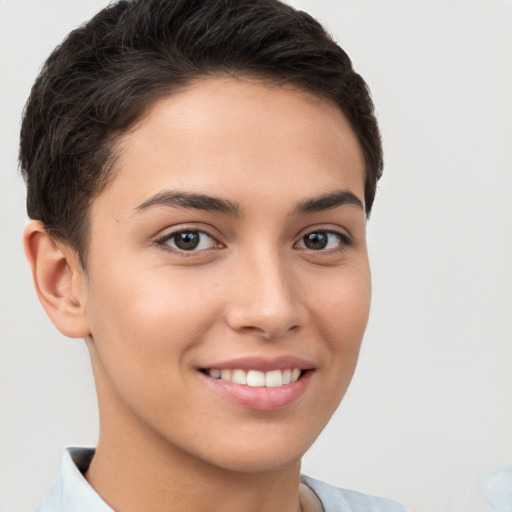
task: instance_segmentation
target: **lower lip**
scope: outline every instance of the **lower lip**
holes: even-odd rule
[[[219,379],[212,378],[200,371],[200,374],[214,391],[230,401],[249,409],[264,411],[277,411],[290,406],[299,400],[306,390],[314,371],[310,370],[302,375],[299,379],[289,384],[277,387],[253,387],[246,385],[237,384]]]

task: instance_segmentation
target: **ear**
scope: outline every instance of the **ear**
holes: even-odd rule
[[[76,252],[66,245],[57,241],[47,233],[41,222],[37,221],[30,221],[24,232],[24,243],[25,253],[31,267],[34,284],[41,303],[50,319],[60,332],[67,336],[74,338],[82,338],[90,335],[89,329],[85,312],[86,282],[85,275]]]

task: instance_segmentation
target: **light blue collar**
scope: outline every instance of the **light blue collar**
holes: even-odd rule
[[[46,496],[34,512],[115,512],[112,508],[108,506],[90,485],[81,473],[85,473],[94,455],[94,449],[88,448],[68,448],[63,455],[61,469],[59,474],[53,482]]]

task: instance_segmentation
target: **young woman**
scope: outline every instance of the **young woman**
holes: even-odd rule
[[[100,438],[96,450],[74,449],[65,452],[62,471],[37,511],[248,511],[404,511],[396,502],[333,487],[300,475],[300,462],[341,401],[351,379],[368,317],[371,285],[364,227],[383,168],[380,140],[369,91],[344,52],[311,17],[273,0],[135,0],[114,3],[74,32],[50,56],[34,86],[25,111],[21,135],[20,161],[27,184],[30,222],[25,231],[25,246],[39,298],[55,326],[67,336],[87,339],[100,407]]]

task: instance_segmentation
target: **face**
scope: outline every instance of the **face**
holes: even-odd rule
[[[338,107],[309,93],[243,80],[213,78],[196,82],[178,94],[158,101],[136,127],[119,142],[118,173],[92,205],[88,271],[83,287],[86,316],[91,335],[88,341],[99,395],[102,429],[110,428],[142,445],[151,443],[217,467],[249,472],[277,469],[298,461],[326,424],[343,397],[353,373],[369,310],[370,281],[365,234],[363,157],[357,140]]]

